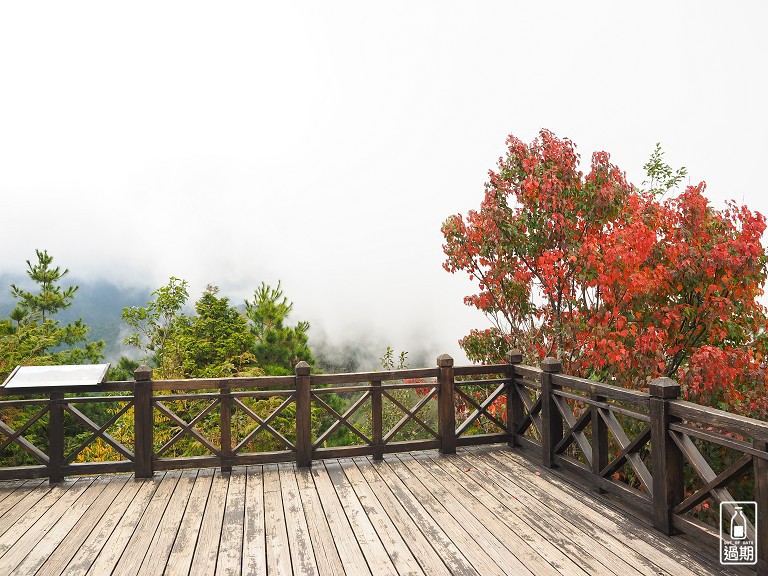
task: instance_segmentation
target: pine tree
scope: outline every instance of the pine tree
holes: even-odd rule
[[[17,365],[45,365],[94,363],[103,358],[104,341],[88,342],[89,327],[80,319],[63,326],[53,317],[60,311],[70,306],[78,287],[74,286],[63,287],[60,282],[70,271],[53,265],[53,258],[45,251],[36,250],[37,264],[27,261],[27,275],[37,286],[37,291],[25,290],[14,284],[11,285],[11,293],[17,300],[15,307],[7,318],[0,319],[0,376],[4,377]]]
[[[38,261],[34,266],[28,259],[26,262],[28,267],[27,274],[39,287],[39,292],[26,291],[14,284],[11,285],[11,293],[18,301],[17,310],[14,314],[18,317],[20,312],[26,315],[40,314],[40,318],[43,323],[52,316],[71,305],[79,286],[70,286],[63,288],[59,283],[69,272],[69,268],[62,271],[60,267],[52,267],[53,257],[48,254],[46,250],[36,250]]]
[[[251,329],[256,339],[254,352],[259,364],[267,374],[291,374],[296,363],[302,360],[314,365],[314,359],[308,345],[308,331],[310,327],[308,322],[300,321],[293,327],[284,325],[294,305],[283,294],[280,283],[275,289],[263,282],[254,293],[254,302],[245,301],[246,316],[251,323]]]

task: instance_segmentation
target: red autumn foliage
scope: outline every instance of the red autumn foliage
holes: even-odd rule
[[[580,171],[575,144],[544,130],[530,145],[510,135],[506,156],[499,159],[497,170],[490,172],[480,209],[449,217],[443,224],[445,269],[450,272],[464,271],[478,283],[479,292],[466,297],[464,302],[485,312],[494,327],[485,331],[474,330],[460,342],[471,360],[499,362],[510,347],[523,350],[529,362],[556,355],[569,373],[618,383],[640,389],[651,379],[663,375],[679,379],[688,398],[765,419],[768,402],[766,391],[766,310],[759,302],[766,277],[766,253],[760,241],[766,226],[765,216],[730,202],[722,211],[711,206],[704,195],[704,182],[667,199],[656,190],[645,191],[632,185],[606,152],[594,152],[587,175]]]

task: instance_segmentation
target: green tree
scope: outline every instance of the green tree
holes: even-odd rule
[[[258,363],[264,370],[266,374],[275,375],[292,374],[295,365],[302,360],[314,365],[314,359],[308,345],[308,331],[310,326],[308,322],[300,321],[294,326],[287,326],[286,321],[294,306],[283,294],[280,283],[275,289],[263,282],[255,292],[253,302],[245,300],[246,316],[251,323],[251,329],[255,337],[254,353]]]
[[[133,331],[124,341],[127,345],[135,346],[147,354],[145,360],[151,363],[155,369],[155,379],[182,377],[182,353],[177,336],[180,328],[185,322],[182,310],[188,298],[188,283],[182,279],[171,277],[166,285],[152,292],[154,299],[147,303],[147,307],[127,307],[123,309],[122,318]]]
[[[139,367],[140,363],[125,356],[122,356],[116,365],[110,367],[109,373],[108,377],[109,381],[130,381],[134,379],[134,371]]]
[[[69,273],[69,268],[62,271],[60,267],[52,267],[53,257],[48,254],[46,250],[36,250],[38,261],[33,265],[30,260],[26,261],[28,267],[27,274],[38,286],[39,290],[35,292],[27,291],[11,283],[11,293],[17,300],[17,309],[14,313],[18,316],[19,312],[24,315],[39,314],[42,322],[59,311],[70,306],[79,286],[70,286],[63,288],[60,284],[61,280]]]
[[[26,290],[14,284],[11,285],[11,293],[17,301],[15,306],[8,318],[0,320],[0,374],[4,377],[17,365],[44,365],[94,363],[103,358],[104,341],[88,342],[89,327],[80,319],[64,325],[53,318],[58,312],[70,306],[78,287],[74,286],[63,287],[60,282],[70,271],[53,265],[53,258],[45,251],[36,250],[37,264],[27,261],[27,275],[37,285],[37,290]]]
[[[46,348],[53,346],[54,342],[48,334],[36,323],[23,318],[14,320],[10,318],[0,320],[0,378],[5,379],[17,365],[29,365],[46,363],[40,359],[44,357]]]
[[[664,161],[664,154],[659,143],[657,143],[648,161],[643,167],[646,172],[647,180],[643,181],[643,185],[648,187],[644,190],[656,196],[661,196],[677,188],[681,181],[688,175],[687,168],[683,167],[675,170]]]
[[[389,371],[407,369],[408,365],[406,361],[408,353],[407,351],[401,351],[397,358],[397,365],[395,362],[395,350],[388,346],[387,347],[385,353],[379,360],[383,369]]]
[[[253,375],[261,373],[255,366],[256,358],[252,351],[255,341],[255,335],[249,330],[245,316],[229,304],[228,298],[217,296],[219,288],[210,284],[195,305],[197,316],[184,318],[180,325],[178,337],[183,358],[182,371],[185,377],[198,377],[202,378]]]
[[[70,306],[77,290],[77,286],[62,287],[61,281],[70,271],[53,266],[53,258],[45,251],[36,250],[37,264],[27,261],[27,275],[37,286],[36,290],[26,290],[16,285],[11,285],[11,293],[16,299],[15,307],[7,318],[0,319],[0,379],[4,379],[18,365],[47,365],[93,363],[101,359],[105,345],[104,341],[88,342],[89,327],[80,319],[64,325],[54,318],[57,313]],[[16,431],[27,423],[38,408],[14,408],[6,407],[0,409],[0,419]],[[0,466],[10,466],[33,464],[34,460],[14,443],[0,451]],[[30,441],[45,451],[48,446],[47,430],[39,423],[32,423],[23,435]],[[99,408],[83,408],[88,416],[92,418]]]

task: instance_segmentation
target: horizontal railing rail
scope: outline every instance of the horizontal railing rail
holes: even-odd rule
[[[707,501],[730,512],[737,497],[728,487],[739,481],[741,499],[758,502],[757,525],[749,523],[748,534],[759,533],[758,573],[765,574],[768,555],[768,423],[681,400],[679,385],[666,377],[652,381],[646,393],[562,374],[559,361],[545,358],[540,367],[522,365],[522,353],[511,351],[504,364],[454,367],[451,356],[440,356],[434,368],[336,374],[311,374],[309,365],[299,362],[293,376],[173,380],[152,380],[149,367],[138,368],[133,382],[109,382],[85,389],[26,389],[23,398],[17,390],[0,389],[0,463],[15,457],[21,464],[0,466],[0,479],[47,477],[54,483],[69,475],[132,471],[138,477],[149,477],[157,470],[214,466],[226,471],[237,465],[290,461],[309,467],[317,459],[367,455],[379,460],[387,453],[431,449],[451,454],[460,446],[508,442],[548,467],[564,469],[598,492],[608,493],[644,512],[659,531],[713,531],[691,513]],[[712,446],[730,455],[719,467],[711,462]]]

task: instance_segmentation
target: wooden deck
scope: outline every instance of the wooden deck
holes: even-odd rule
[[[684,538],[663,536],[504,446],[462,449],[452,457],[430,451],[388,456],[376,464],[368,458],[316,461],[310,471],[286,464],[234,468],[230,476],[213,469],[157,472],[152,480],[139,480],[124,474],[69,478],[61,486],[38,480],[0,482],[0,575],[244,574],[445,574],[586,575],[590,574],[691,576],[725,573],[716,561],[718,549],[695,550]]]

